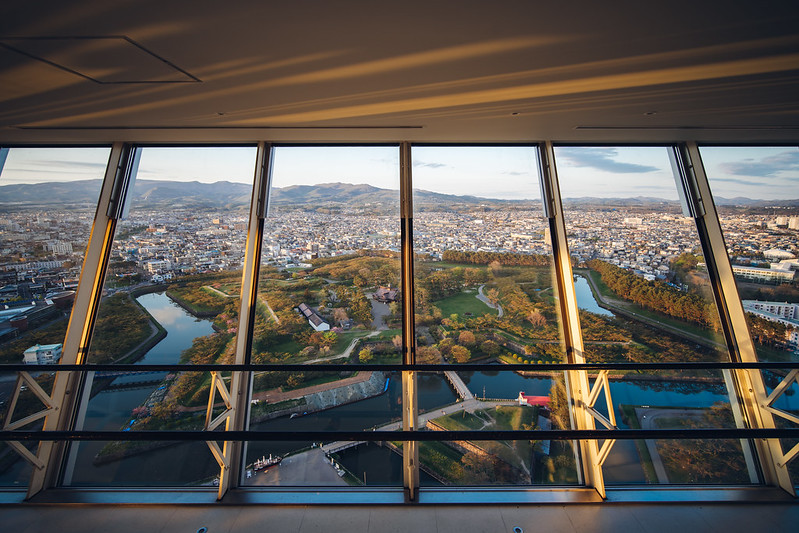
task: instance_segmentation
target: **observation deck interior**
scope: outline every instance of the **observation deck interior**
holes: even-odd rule
[[[45,0],[38,2],[5,2],[0,5],[0,149],[23,147],[106,147],[119,162],[136,150],[159,146],[220,146],[249,148],[261,158],[272,146],[347,145],[400,146],[396,166],[402,173],[396,220],[411,220],[413,212],[400,211],[415,193],[409,188],[412,146],[527,146],[544,172],[539,206],[561,204],[557,175],[548,183],[549,162],[568,159],[558,147],[664,146],[685,176],[702,147],[739,146],[797,147],[799,143],[799,3],[727,0],[651,2],[579,0],[547,3],[518,0],[495,2],[409,0],[401,3],[360,0],[293,2],[233,1],[156,2],[149,0]],[[777,468],[750,466],[750,485],[667,487],[658,484],[604,488],[601,472],[596,492],[588,481],[577,487],[518,491],[503,502],[503,492],[465,490],[403,499],[402,489],[339,499],[335,490],[265,497],[237,486],[217,503],[216,492],[146,486],[85,489],[59,485],[63,469],[50,466],[42,489],[27,502],[19,490],[0,488],[0,529],[22,533],[50,530],[83,531],[425,531],[789,531],[799,523],[799,507]],[[718,345],[736,351],[746,328],[714,205],[707,204],[711,222],[698,227],[702,250],[724,256],[710,261],[710,302],[722,310]],[[549,215],[548,245],[565,251],[556,269],[564,307],[578,312],[567,300],[573,289],[563,211]],[[730,378],[743,407],[735,405],[738,428],[760,412],[751,389]],[[243,221],[241,250],[261,250],[256,205]],[[695,192],[684,179],[683,212],[706,213],[690,202],[709,196],[702,176]],[[560,318],[569,352],[583,343],[566,310]],[[267,199],[268,178],[256,172],[254,198]],[[114,219],[110,184],[98,203]],[[104,267],[90,272],[97,280],[80,282],[102,289]],[[403,263],[403,289],[413,285],[412,269]],[[799,181],[794,181],[782,198],[799,198]],[[255,264],[250,295],[257,295],[258,260]],[[734,293],[740,316],[724,307]],[[795,158],[785,166],[796,175],[799,164]],[[330,326],[317,316],[314,329]],[[730,280],[715,268],[724,262]],[[89,301],[91,287],[77,294]],[[414,322],[413,308],[401,316]],[[760,174],[764,184],[773,176],[766,171]]]

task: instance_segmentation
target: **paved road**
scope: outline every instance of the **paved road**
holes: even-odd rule
[[[453,404],[424,413],[418,415],[419,428],[424,427],[428,421],[443,416],[458,412],[465,411],[472,413],[478,409],[488,409],[503,405],[508,405],[515,404],[515,400],[497,401],[483,401],[473,398],[473,399]],[[402,421],[386,424],[375,429],[378,431],[396,431],[402,429]]]
[[[655,423],[658,418],[696,418],[701,417],[704,411],[700,409],[667,409],[645,408],[636,408],[635,411],[638,418],[641,429],[663,429]],[[655,471],[658,479],[658,483],[670,483],[660,455],[656,446],[656,440],[652,439],[646,439],[645,442]]]
[[[476,297],[490,307],[498,311],[498,318],[502,317],[504,313],[502,308],[499,304],[493,305],[489,300],[484,294],[483,289],[485,285],[480,285],[478,288],[478,294]]]
[[[388,304],[372,299],[373,293],[365,293],[371,304],[373,319],[371,327],[377,330],[386,330],[388,328],[385,322],[385,317],[390,316],[391,312]]]

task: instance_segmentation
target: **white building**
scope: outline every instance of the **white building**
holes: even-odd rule
[[[742,300],[742,303],[746,311],[759,311],[784,318],[796,320],[799,319],[799,304],[782,302],[751,300]]]
[[[25,364],[32,365],[54,364],[58,363],[62,354],[62,344],[39,345],[37,344],[25,350],[23,360]]]
[[[765,258],[769,260],[795,259],[797,257],[789,251],[773,248],[768,250],[763,253]]]
[[[732,265],[734,275],[744,279],[764,283],[788,283],[792,281],[794,276],[794,272],[790,270],[776,269],[769,269],[736,265]]]
[[[48,246],[51,251],[55,254],[64,255],[73,253],[73,247],[71,243],[62,241],[57,241],[52,243]]]

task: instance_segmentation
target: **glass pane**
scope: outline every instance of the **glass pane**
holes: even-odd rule
[[[549,414],[539,416],[538,407],[520,407],[518,401],[519,394],[549,400],[553,384],[552,374],[535,372],[533,365],[563,361],[556,297],[554,293],[548,221],[543,217],[535,147],[524,146],[506,147],[413,147],[415,284],[417,347],[417,363],[444,363],[531,364],[531,372],[512,372],[495,365],[482,372],[450,372],[418,378],[420,403],[426,396],[430,380],[438,379],[456,395],[455,402],[421,415],[428,426],[458,429],[521,429],[550,424]],[[425,443],[420,450],[420,463],[443,483],[459,485],[577,483],[571,446],[567,442],[565,452],[570,458],[543,476],[543,464],[554,464],[554,457],[541,453],[526,440],[491,443]],[[568,414],[563,421],[569,428]]]
[[[437,373],[420,373],[418,379],[419,423],[429,431],[454,430],[503,431],[508,430],[569,429],[569,421],[562,372],[547,372],[533,371],[516,372],[492,370]],[[424,442],[420,444],[420,464],[423,472],[428,472],[432,485],[483,485],[576,484],[578,480],[571,442],[534,440],[476,441]]]
[[[8,150],[0,177],[0,289],[0,364],[56,364],[60,359],[69,316],[71,311],[110,150],[106,148],[13,148]],[[29,465],[4,443],[0,447],[0,485],[25,486],[31,474]],[[21,393],[11,419],[19,420],[44,408],[42,403],[24,384],[20,384]],[[5,373],[0,376],[0,425],[7,417],[17,380],[17,374]],[[34,372],[35,379],[48,393],[52,385],[53,372]],[[36,429],[42,425],[39,421],[25,429]]]
[[[367,430],[396,422],[400,416],[399,377],[381,370],[353,372],[346,365],[401,363],[399,172],[398,147],[275,147],[268,217],[265,221],[251,361],[261,364],[308,364],[307,372],[259,372],[254,377],[250,428],[261,431],[336,430]],[[400,449],[361,444],[350,447],[345,442],[251,442],[247,447],[244,484],[316,485],[359,484],[401,484],[400,468],[382,469],[387,464],[400,459]],[[313,372],[313,363],[342,364],[340,372]],[[316,460],[328,463],[318,478],[307,474]],[[279,465],[265,468],[263,474],[258,473],[270,457],[286,457]]]
[[[720,325],[695,223],[683,214],[667,147],[556,147],[555,152],[570,251],[572,256],[586,359],[592,362],[684,362],[729,360]],[[635,412],[650,409],[660,413],[657,427],[690,427],[713,404],[731,414],[728,394],[721,371],[641,371],[611,373],[609,399],[602,393],[596,407],[607,415],[607,404],[615,406],[614,414],[620,428],[635,426]],[[645,442],[617,441],[603,469],[607,483],[654,483],[675,482],[662,475],[650,476]],[[731,454],[745,466],[740,448]],[[725,476],[701,482],[727,483]],[[714,463],[705,455],[703,468],[710,469]],[[709,391],[713,391],[712,401],[708,404]]]
[[[142,148],[137,174],[127,198],[129,215],[118,223],[88,358],[89,363],[186,364],[232,363],[236,339],[241,284],[256,148]],[[82,413],[82,429],[106,429],[130,431],[203,428],[212,378],[209,372],[98,372],[89,376]],[[209,465],[217,466],[205,444],[165,446],[161,443],[124,442],[108,444],[89,442],[72,447],[65,483],[77,485],[137,484],[141,472],[158,460],[171,465],[153,479],[153,484],[180,485],[203,482]],[[202,451],[189,457],[186,451],[191,445]],[[229,376],[221,375],[224,383],[229,385]],[[218,393],[215,398],[218,406],[222,405]]]
[[[701,156],[712,190],[734,275],[758,358],[763,361],[795,361],[799,346],[799,281],[796,276],[799,265],[799,195],[799,149],[795,147],[701,147]],[[779,409],[796,414],[799,409],[796,393],[799,389],[795,382],[776,402]],[[787,375],[787,371],[762,372],[769,393]],[[794,461],[787,465],[795,480],[799,479],[799,463]],[[790,421],[775,415],[779,427],[797,427]],[[796,443],[785,441],[782,448],[788,450]]]

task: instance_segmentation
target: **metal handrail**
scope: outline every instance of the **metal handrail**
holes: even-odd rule
[[[0,364],[0,373],[24,371],[29,372],[60,372],[75,371],[79,372],[102,371],[302,371],[313,370],[317,371],[366,370],[433,372],[490,370],[517,371],[612,370],[699,370],[754,369],[772,370],[799,368],[799,362],[667,362],[665,363],[559,363],[521,364],[471,363],[454,365],[450,364],[255,364],[82,364],[35,365],[15,364]]]
[[[468,440],[472,441],[493,440],[593,440],[616,439],[630,440],[649,439],[750,439],[799,438],[799,428],[757,429],[729,428],[708,428],[704,429],[637,429],[547,430],[523,430],[479,431],[469,430],[451,431],[297,431],[188,431],[165,430],[143,431],[0,431],[0,441],[206,441],[213,440],[236,441],[283,441],[287,440],[319,442],[326,441],[455,441]]]

